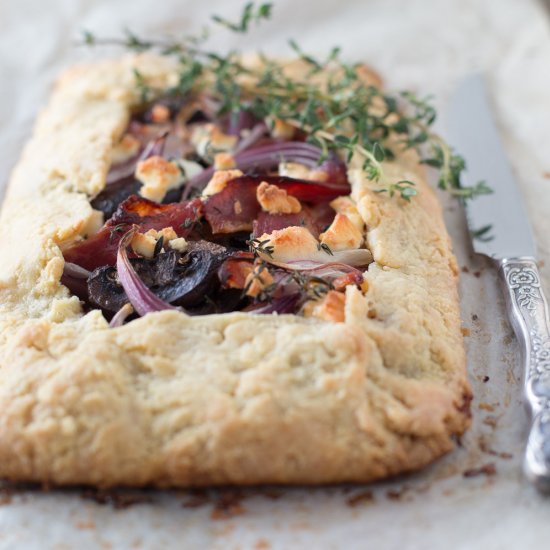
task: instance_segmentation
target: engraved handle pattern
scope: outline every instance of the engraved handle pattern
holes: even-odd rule
[[[541,289],[539,272],[533,258],[504,259],[500,264],[500,273],[505,286],[508,314],[522,348],[525,367],[525,379],[524,386],[527,402],[531,415],[531,424],[524,461],[524,469],[528,478],[532,480],[540,490],[550,491],[550,331],[547,302]]]

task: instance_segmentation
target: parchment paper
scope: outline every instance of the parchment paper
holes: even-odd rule
[[[183,492],[122,492],[113,506],[82,497],[83,490],[44,493],[34,488],[0,496],[0,549],[129,548],[271,548],[478,549],[539,548],[550,539],[550,502],[536,494],[521,476],[520,464],[527,420],[521,402],[521,374],[515,341],[507,323],[494,272],[488,261],[471,254],[461,208],[446,200],[446,217],[463,272],[461,287],[463,314],[471,377],[474,388],[474,423],[458,450],[419,474],[367,487],[342,487],[311,489],[262,489],[191,494]],[[285,40],[294,36],[306,50],[322,54],[338,43],[348,59],[368,61],[382,73],[389,89],[411,88],[436,95],[440,131],[444,133],[446,99],[460,78],[475,69],[487,72],[498,120],[534,225],[546,287],[550,291],[550,30],[546,10],[534,0],[391,0],[307,1],[276,0],[274,20],[248,35],[243,46],[281,55],[290,53]],[[118,35],[124,26],[146,35],[196,31],[212,12],[229,16],[239,11],[241,2],[49,0],[0,0],[0,185],[5,183],[59,69],[77,60],[105,55],[106,51],[86,51],[73,45],[83,28],[104,35]],[[238,45],[238,38],[221,34],[213,39],[219,47]],[[95,494],[96,500],[109,500],[109,495]],[[139,502],[119,510],[131,499]]]

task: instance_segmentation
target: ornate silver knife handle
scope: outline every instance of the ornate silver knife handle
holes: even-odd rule
[[[500,261],[500,274],[504,283],[508,314],[517,337],[521,345],[524,364],[524,387],[527,404],[531,414],[531,422],[524,462],[524,469],[527,476],[541,491],[550,491],[550,329],[548,313],[548,305],[541,287],[538,270],[534,258],[513,258]]]

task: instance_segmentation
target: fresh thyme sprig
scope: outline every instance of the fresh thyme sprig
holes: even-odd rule
[[[310,299],[317,299],[321,298],[335,287],[330,282],[321,277],[308,275],[302,272],[294,271],[287,277],[287,282],[294,281],[298,285],[301,292]]]
[[[272,283],[266,284],[269,278],[270,274],[267,262],[262,261],[252,273],[252,276],[243,289],[240,297],[244,298],[255,281],[259,283],[261,289],[257,296],[255,297],[256,301],[263,302],[271,302],[273,298],[274,293],[278,287],[278,283],[274,281]]]
[[[274,247],[266,244],[270,242],[270,239],[262,240],[255,238],[257,239],[252,239],[246,242],[248,244],[250,251],[259,256],[259,255],[263,254],[269,257],[269,258],[273,258]]]
[[[123,39],[98,39],[89,32],[84,33],[83,42],[88,45],[101,44],[121,45],[136,52],[154,50],[164,55],[176,56],[179,62],[179,81],[172,89],[162,91],[151,89],[142,74],[136,71],[136,84],[142,100],[146,101],[163,93],[186,96],[206,89],[219,103],[219,115],[248,111],[261,120],[279,119],[309,134],[307,140],[323,149],[323,161],[330,151],[336,151],[350,161],[357,158],[367,178],[379,184],[380,188],[374,191],[388,193],[390,197],[398,195],[408,203],[417,193],[414,182],[407,180],[394,181],[385,174],[384,165],[405,149],[414,149],[420,156],[420,162],[439,170],[437,186],[462,200],[493,192],[484,181],[468,188],[461,184],[461,174],[465,167],[464,159],[458,155],[431,129],[437,115],[428,98],[422,99],[408,91],[390,96],[366,82],[362,74],[364,67],[359,64],[347,64],[341,61],[339,48],[333,48],[325,60],[320,60],[304,52],[295,41],[290,41],[291,48],[311,68],[306,79],[296,80],[286,75],[283,65],[263,57],[262,67],[245,66],[239,53],[234,51],[223,56],[204,48],[211,31],[206,28],[200,36],[189,36],[180,41],[145,41],[129,31]],[[236,23],[219,16],[211,17],[215,23],[236,33],[246,33],[253,22],[258,23],[271,17],[272,4],[248,2]],[[321,85],[312,77],[326,70],[326,81]]]

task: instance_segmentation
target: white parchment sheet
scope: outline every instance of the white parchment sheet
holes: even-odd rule
[[[473,425],[458,450],[417,475],[367,487],[340,487],[317,489],[274,489],[202,494],[149,492],[138,494],[140,502],[124,508],[128,494],[121,495],[116,506],[84,498],[81,490],[46,493],[31,489],[0,497],[0,550],[9,549],[179,548],[268,549],[312,548],[327,549],[527,549],[545,547],[550,539],[550,500],[541,497],[521,478],[520,465],[526,422],[521,400],[521,374],[515,341],[506,321],[494,271],[488,262],[471,254],[461,208],[446,200],[446,217],[463,272],[461,286],[464,325],[466,329],[470,374],[474,390]],[[364,60],[380,71],[390,89],[412,88],[422,93],[434,93],[440,114],[439,130],[444,133],[446,100],[460,78],[477,69],[487,73],[497,117],[533,223],[547,291],[550,285],[550,16],[535,0],[276,0],[273,21],[250,33],[243,45],[275,54],[290,54],[286,39],[294,36],[305,50],[320,54],[339,44],[348,60]],[[77,60],[97,57],[105,53],[73,46],[83,28],[101,35],[118,35],[124,26],[147,36],[195,31],[214,13],[230,16],[240,10],[242,2],[174,0],[0,0],[0,188],[4,185],[59,70]],[[238,38],[222,34],[213,38],[217,45],[237,46]],[[465,478],[464,473],[476,469],[485,468],[482,474]]]

